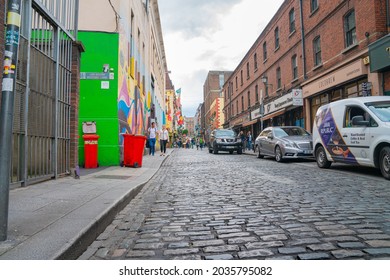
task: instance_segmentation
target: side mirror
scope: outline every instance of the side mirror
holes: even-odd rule
[[[359,115],[360,116],[354,116],[352,119],[352,125],[355,126],[369,126],[369,121],[365,121],[363,116]]]
[[[269,133],[267,136],[267,138],[272,140],[274,138],[272,134],[273,133]]]

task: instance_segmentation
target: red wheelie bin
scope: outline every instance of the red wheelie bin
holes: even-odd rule
[[[135,168],[142,167],[142,162],[145,144],[147,139],[147,137],[142,135],[124,134],[121,135],[124,137],[123,144],[123,161],[121,162],[121,166],[133,167]]]
[[[84,167],[87,168],[97,168],[98,166],[98,142],[99,136],[95,134],[85,134],[84,136],[83,134],[84,144],[84,148],[85,160]]]

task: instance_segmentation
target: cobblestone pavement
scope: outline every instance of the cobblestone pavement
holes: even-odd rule
[[[378,175],[370,175],[353,172],[319,169],[314,162],[301,162],[277,163],[271,159],[261,159],[248,155],[210,154],[206,151],[178,149],[173,152],[156,175],[117,217],[79,259],[156,259],[205,260],[252,259],[300,259],[304,260],[317,259],[390,259],[390,183]]]

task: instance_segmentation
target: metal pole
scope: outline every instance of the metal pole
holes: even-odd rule
[[[263,130],[263,121],[264,109],[263,96],[263,92],[261,88],[260,95],[260,117],[261,125],[260,132],[264,131]]]
[[[4,66],[2,78],[2,97],[0,117],[0,241],[4,241],[7,239],[8,217],[9,195],[11,151],[12,147],[12,131],[13,115],[14,97],[16,82],[16,71],[18,50],[20,34],[21,13],[21,0],[8,0],[7,13],[7,22],[5,40],[5,47]]]

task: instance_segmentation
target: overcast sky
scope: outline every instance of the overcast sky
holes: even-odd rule
[[[194,116],[197,108],[203,101],[203,86],[209,71],[216,70],[233,71],[238,65],[280,6],[284,0],[158,0],[168,68],[171,72],[170,76],[176,90],[181,88],[183,115],[190,117]]]

